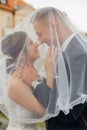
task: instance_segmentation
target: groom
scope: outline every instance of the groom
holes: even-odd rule
[[[69,85],[71,81],[69,66],[69,65],[67,57],[69,58],[74,75],[72,78],[73,78],[73,87],[77,87],[79,84],[79,82],[81,79],[80,73],[81,74],[84,67],[84,64],[82,63],[81,56],[84,58],[87,57],[87,53],[86,55],[85,51],[79,42],[79,40],[75,36],[79,34],[74,34],[74,36],[72,32],[66,25],[65,27],[62,22],[62,25],[63,26],[58,25],[61,21],[57,22],[59,23],[55,23],[56,29],[57,27],[57,32],[60,43],[63,49],[63,54],[65,62],[67,73]],[[70,112],[68,115],[66,115],[61,111],[58,116],[57,116],[46,121],[46,129],[49,130],[87,130],[87,118],[86,114],[87,108],[87,103],[83,103],[85,104],[80,104],[74,107]],[[39,40],[41,44],[45,42],[46,43],[50,46],[50,32],[49,28],[48,15],[47,17],[48,12],[54,11],[53,12],[54,17],[59,17],[55,14],[57,14],[56,10],[52,8],[45,8],[41,10],[39,10],[41,11],[36,13],[38,14],[34,17],[33,21],[33,25],[37,35],[38,35]],[[87,84],[87,68],[85,71],[84,84],[85,87]],[[76,56],[77,57],[79,58],[78,63],[78,73],[76,73],[77,60]],[[36,91],[35,93],[40,96],[40,90],[39,92],[36,88],[35,92]],[[84,45],[87,44],[81,38],[81,43],[82,41]],[[50,24],[53,26],[54,22],[50,20]],[[78,52],[78,47],[81,50],[79,51]],[[69,44],[67,44],[66,40],[67,40]],[[77,78],[77,81],[74,79]],[[62,31],[62,35],[61,33]],[[39,90],[39,87],[38,88]],[[41,90],[41,87],[40,88]]]

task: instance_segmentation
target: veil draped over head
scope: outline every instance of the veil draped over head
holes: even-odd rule
[[[13,120],[18,121],[25,123],[33,123],[43,121],[59,114],[60,111],[63,111],[67,115],[72,108],[80,103],[84,103],[87,99],[87,70],[87,41],[78,31],[72,24],[66,15],[57,9],[49,7],[47,8],[43,8],[36,11],[31,15],[27,16],[18,26],[13,29],[12,33],[4,37],[1,41],[1,48],[2,56],[0,59],[0,108],[3,113],[9,118]],[[32,91],[31,91],[34,96],[39,102],[45,110],[43,117],[25,108],[21,105],[9,97],[8,94],[9,87],[11,83],[11,77],[12,75],[15,79],[16,75],[25,85],[25,86],[29,87]],[[49,62],[49,54],[52,59],[52,63],[47,68],[49,68],[53,65],[53,71],[47,72],[45,64]],[[30,69],[31,63],[34,63],[34,70]],[[49,79],[52,84],[52,88],[48,86]],[[32,45],[37,48],[34,51]],[[31,76],[27,75],[31,72]],[[32,75],[34,75],[34,79],[32,79]],[[37,50],[38,47],[38,52]],[[39,50],[39,55],[38,53]]]

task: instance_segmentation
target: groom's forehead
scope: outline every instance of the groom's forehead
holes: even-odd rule
[[[34,25],[34,28],[36,32],[40,34],[43,30],[45,30],[46,27],[38,21],[35,21],[33,25]]]

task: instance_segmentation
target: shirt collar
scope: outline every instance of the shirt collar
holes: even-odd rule
[[[72,38],[77,34],[75,33],[71,35],[70,36],[67,40],[66,38],[66,41],[63,43],[62,48],[62,49],[64,52]]]

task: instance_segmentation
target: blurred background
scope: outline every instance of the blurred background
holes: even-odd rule
[[[67,16],[68,17],[69,17],[76,27],[80,32],[81,33],[86,35],[84,35],[87,39],[87,0],[47,0],[49,1],[45,0],[0,0],[0,39],[2,39],[6,34],[10,33],[13,28],[25,17],[31,13],[39,8],[43,7],[52,6],[57,8],[64,12]],[[7,124],[8,124],[8,120],[0,111],[0,130],[6,130]],[[45,130],[45,123],[43,122],[44,123],[39,123],[37,124],[38,128],[38,130]]]
[[[0,39],[8,33],[10,33],[11,30],[25,17],[31,13],[39,8],[49,6],[53,6],[59,9],[65,13],[71,20],[80,32],[87,35],[87,0],[47,0],[49,1],[45,0],[0,0]]]
[[[33,6],[29,4],[27,4],[21,0],[0,0],[0,39],[8,33],[10,33],[11,30],[25,17],[30,13],[34,11],[35,10]]]

